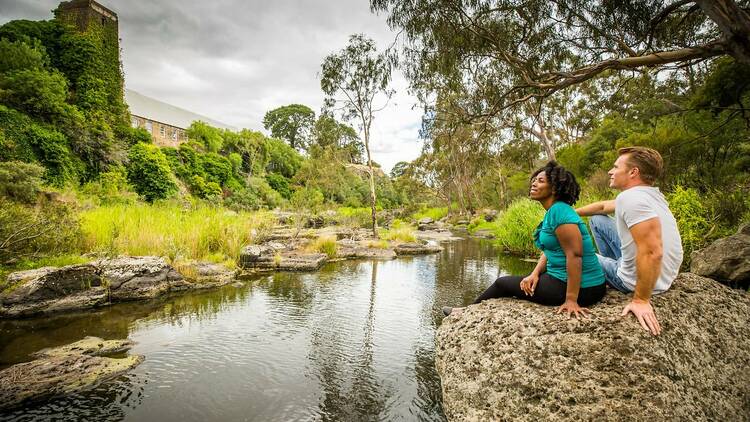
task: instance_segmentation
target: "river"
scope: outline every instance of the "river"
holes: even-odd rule
[[[499,254],[489,242],[470,239],[444,244],[444,252],[434,255],[383,261],[349,261],[327,264],[317,273],[279,273],[253,277],[217,290],[184,294],[146,302],[120,304],[91,311],[13,321],[0,321],[0,368],[29,359],[30,354],[42,348],[66,344],[90,335],[108,339],[129,338],[137,343],[129,353],[145,355],[145,362],[129,373],[87,392],[20,409],[0,416],[4,420],[20,420],[235,421],[287,421],[298,420],[347,421],[442,421],[440,381],[434,366],[434,335],[442,320],[441,306],[467,304],[499,274],[529,272],[533,264]]]

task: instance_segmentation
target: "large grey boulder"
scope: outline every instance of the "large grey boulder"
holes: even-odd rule
[[[740,287],[746,289],[750,286],[750,225],[745,225],[739,229],[736,234],[716,241],[705,248],[693,252],[691,259],[691,272],[714,279],[734,287]]]
[[[15,317],[32,315],[37,313],[61,311],[93,307],[105,303],[109,300],[108,295],[108,290],[103,284],[101,272],[95,265],[89,264],[67,266],[62,268],[48,267],[11,273],[7,278],[8,289],[0,293],[0,317]]]
[[[82,340],[68,345],[42,351],[35,354],[36,360],[14,365],[0,371],[0,409],[7,409],[30,403],[67,395],[90,389],[101,383],[114,378],[135,367],[143,361],[143,356],[133,355],[115,359],[105,356],[115,353],[119,353],[129,349],[133,344],[128,340],[104,340],[94,337],[87,337]]]
[[[102,260],[95,263],[108,283],[111,301],[123,301],[145,299],[159,296],[169,291],[171,286],[177,284],[182,280],[182,276],[162,258],[151,256],[141,256],[139,257],[121,257],[113,259]]]
[[[746,334],[750,321],[750,295],[693,274],[679,274],[670,291],[652,298],[663,332],[655,338],[643,330],[632,316],[621,318],[620,313],[631,296],[609,291],[603,302],[591,308],[593,317],[585,320],[568,319],[555,313],[553,308],[513,299],[497,299],[468,307],[462,314],[446,318],[437,333],[436,364],[441,378],[445,413],[449,420],[459,421],[548,420],[701,420],[750,421],[750,337]]]
[[[235,272],[217,264],[205,263],[193,263],[182,268],[188,276],[184,276],[162,258],[149,256],[142,257],[122,257],[57,268],[49,267],[12,273],[7,278],[8,289],[0,293],[0,317],[23,317],[43,313],[81,309],[85,309],[117,302],[152,298],[171,292],[215,287],[231,283]]]

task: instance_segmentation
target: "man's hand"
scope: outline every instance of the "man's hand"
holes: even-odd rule
[[[564,304],[559,307],[557,311],[557,315],[565,311],[569,320],[572,313],[577,319],[580,317],[584,317],[588,318],[590,312],[587,308],[583,308],[578,305],[577,301],[573,300],[566,300]]]
[[[632,312],[636,317],[643,328],[655,336],[660,334],[661,328],[657,319],[654,311],[649,301],[644,301],[633,299],[623,310],[621,316],[623,317]]]
[[[533,296],[536,287],[539,281],[539,276],[535,272],[526,277],[521,280],[520,285],[521,290],[525,292],[529,296]]]

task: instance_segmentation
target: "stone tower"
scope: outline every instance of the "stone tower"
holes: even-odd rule
[[[70,25],[74,27],[80,32],[101,31],[108,34],[108,38],[113,37],[115,38],[106,40],[119,44],[118,27],[118,18],[116,13],[93,0],[71,0],[59,4],[58,8],[54,11],[56,19],[62,23]]]
[[[86,60],[87,73],[104,82],[108,106],[109,115],[114,116],[114,121],[110,119],[109,124],[128,126],[129,116],[124,100],[124,85],[122,67],[120,57],[118,17],[116,13],[93,0],[73,0],[61,2],[54,11],[56,21],[70,28],[80,36],[93,44],[96,48],[96,55]],[[76,90],[86,88],[86,80],[82,85],[77,81],[72,81]]]

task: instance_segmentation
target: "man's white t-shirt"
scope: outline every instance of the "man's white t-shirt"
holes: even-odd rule
[[[667,201],[658,188],[649,186],[636,186],[621,192],[615,199],[615,215],[617,231],[621,241],[622,260],[617,271],[618,276],[624,284],[629,285],[634,291],[637,279],[636,272],[636,245],[629,229],[639,223],[656,217],[660,220],[663,249],[662,261],[660,274],[652,293],[660,293],[668,290],[677,275],[683,259],[683,249],[675,218],[669,209]]]

